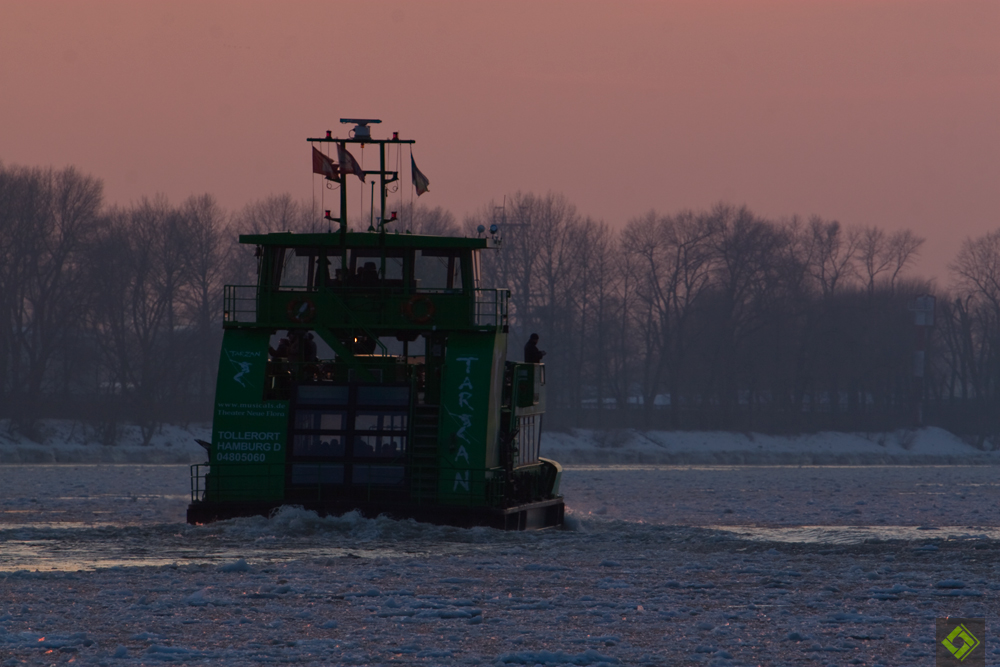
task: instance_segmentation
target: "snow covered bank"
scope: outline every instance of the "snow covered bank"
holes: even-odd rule
[[[606,431],[575,429],[569,433],[543,432],[542,453],[564,464],[708,464],[861,465],[884,464],[1000,464],[1000,451],[985,451],[971,446],[957,436],[938,428],[886,433],[825,433],[782,436],[725,432],[694,432],[619,430]],[[6,421],[0,421],[0,463],[199,463],[206,460],[206,454],[194,439],[211,440],[211,428],[206,424],[183,426],[164,425],[157,433],[149,446],[142,446],[139,428],[125,425],[118,445],[104,447],[87,427],[71,421],[49,420],[43,424],[43,442],[37,443],[12,433]]]
[[[194,463],[206,460],[205,450],[196,443],[195,439],[211,440],[211,431],[209,425],[191,425],[187,427],[166,425],[159,429],[148,446],[143,446],[139,428],[131,425],[123,426],[119,444],[112,446],[102,445],[96,435],[87,426],[68,420],[46,420],[41,427],[42,442],[35,442],[12,431],[7,420],[0,420],[0,464],[25,463]]]
[[[723,432],[696,432],[617,430],[613,431],[575,430],[569,433],[544,433],[542,454],[565,464],[698,464],[857,465],[891,464],[1000,464],[1000,451],[983,451],[968,444],[958,437],[938,427],[918,430],[887,433],[849,433],[831,432],[785,436]]]

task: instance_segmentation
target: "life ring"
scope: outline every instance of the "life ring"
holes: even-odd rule
[[[401,309],[403,314],[407,319],[416,324],[425,324],[431,321],[435,313],[435,307],[433,302],[428,296],[420,294],[415,294],[406,301],[402,303]],[[419,305],[424,312],[422,315],[415,313],[415,308]]]
[[[315,317],[316,309],[315,305],[312,300],[307,298],[293,300],[288,303],[286,311],[289,319],[297,323],[301,323],[310,322]]]

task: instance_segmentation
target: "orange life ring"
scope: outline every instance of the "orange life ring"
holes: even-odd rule
[[[286,311],[289,319],[297,323],[301,323],[310,322],[315,317],[316,309],[315,305],[311,299],[302,299],[292,300],[288,303]]]
[[[425,324],[431,321],[435,313],[435,307],[433,302],[428,296],[420,294],[415,294],[401,305],[402,314],[409,320],[416,324]],[[422,306],[424,314],[419,315],[414,312],[415,308],[418,304]]]

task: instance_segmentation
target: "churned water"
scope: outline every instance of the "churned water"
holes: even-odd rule
[[[967,466],[906,467],[568,466],[562,483],[569,509],[566,529],[524,533],[442,527],[352,514],[323,518],[293,507],[273,515],[194,526],[183,523],[189,477],[186,466],[27,466],[0,468],[0,652],[11,665],[77,660],[85,664],[226,663],[494,665],[772,665],[934,665],[934,619],[940,616],[995,617],[1000,610],[1000,548],[994,468]],[[985,637],[991,665],[1000,653],[1000,638]]]

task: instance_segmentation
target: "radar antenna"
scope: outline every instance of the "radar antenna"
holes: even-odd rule
[[[378,119],[344,118],[341,118],[340,121],[343,124],[355,124],[353,131],[353,138],[358,139],[367,139],[371,137],[369,124],[380,124],[382,120]]]

